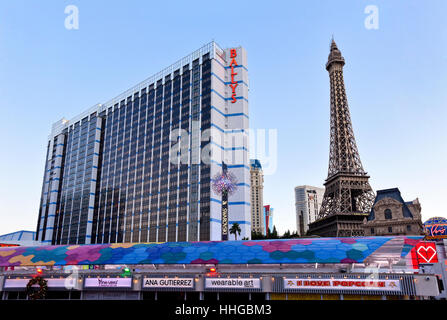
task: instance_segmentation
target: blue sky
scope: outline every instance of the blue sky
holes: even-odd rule
[[[295,228],[294,186],[305,184],[321,186],[327,176],[329,145],[329,80],[325,67],[332,33],[346,61],[344,76],[354,130],[363,165],[371,176],[370,182],[374,190],[399,187],[405,200],[421,199],[423,221],[432,216],[446,216],[445,207],[440,203],[445,199],[447,174],[447,134],[445,128],[447,116],[447,30],[445,20],[447,2],[402,0],[388,1],[369,0],[331,1],[243,1],[237,3],[201,1],[17,1],[0,2],[0,149],[2,153],[0,160],[0,234],[22,229],[35,230],[43,175],[47,137],[53,123],[63,117],[70,119],[97,103],[103,103],[212,40],[224,47],[244,46],[247,51],[250,86],[250,127],[278,130],[278,167],[276,173],[265,177],[264,200],[275,208],[274,223],[280,232]],[[64,25],[66,5],[76,5],[79,9],[79,30],[67,30]],[[368,15],[364,12],[366,5],[376,5],[379,10],[379,26],[378,30],[365,28],[364,22]]]

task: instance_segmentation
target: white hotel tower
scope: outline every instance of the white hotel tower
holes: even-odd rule
[[[51,244],[71,244],[222,240],[222,195],[215,192],[212,187],[215,178],[222,174],[222,168],[227,167],[231,177],[235,177],[236,190],[228,197],[228,227],[237,222],[242,232],[238,239],[251,236],[250,200],[250,179],[248,126],[248,94],[249,88],[246,51],[241,47],[222,50],[216,43],[212,42],[203,47],[104,104],[98,104],[71,120],[62,119],[54,124],[47,142],[47,154],[37,229],[36,240]]]

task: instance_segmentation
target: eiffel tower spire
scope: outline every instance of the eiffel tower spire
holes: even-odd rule
[[[326,68],[329,73],[330,78],[331,96],[330,125],[330,149],[328,179],[338,173],[349,173],[359,175],[365,175],[366,173],[363,168],[357,148],[351,121],[344,83],[343,74],[343,68],[345,61],[333,38]]]
[[[329,73],[330,83],[330,146],[328,176],[325,182],[325,192],[321,208],[318,216],[318,220],[311,224],[308,232],[325,236],[363,236],[363,230],[360,225],[364,217],[368,215],[373,204],[375,196],[368,181],[369,177],[363,168],[355,139],[344,85],[343,68],[345,61],[333,38],[332,39],[326,69]]]

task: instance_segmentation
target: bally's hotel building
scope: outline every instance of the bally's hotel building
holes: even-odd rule
[[[106,243],[222,240],[222,196],[212,185],[215,177],[222,175],[223,169],[231,174],[236,191],[230,194],[228,200],[228,227],[237,222],[241,228],[239,239],[250,236],[250,172],[248,152],[248,75],[246,53],[243,48],[221,49],[214,41],[189,55],[106,103],[98,104],[71,120],[62,119],[54,124],[48,139],[44,178],[37,227],[36,240],[48,244],[91,244]]]

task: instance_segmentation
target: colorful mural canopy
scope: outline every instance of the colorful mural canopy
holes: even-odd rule
[[[419,236],[403,236],[399,237],[365,237],[343,238],[310,238],[271,240],[232,241],[186,242],[146,243],[103,244],[93,245],[71,245],[0,248],[0,266],[44,266],[126,264],[271,264],[286,263],[290,264],[317,263],[360,263],[379,249],[382,254],[388,245],[395,252],[396,238],[402,246],[401,257],[405,257],[423,237]]]

